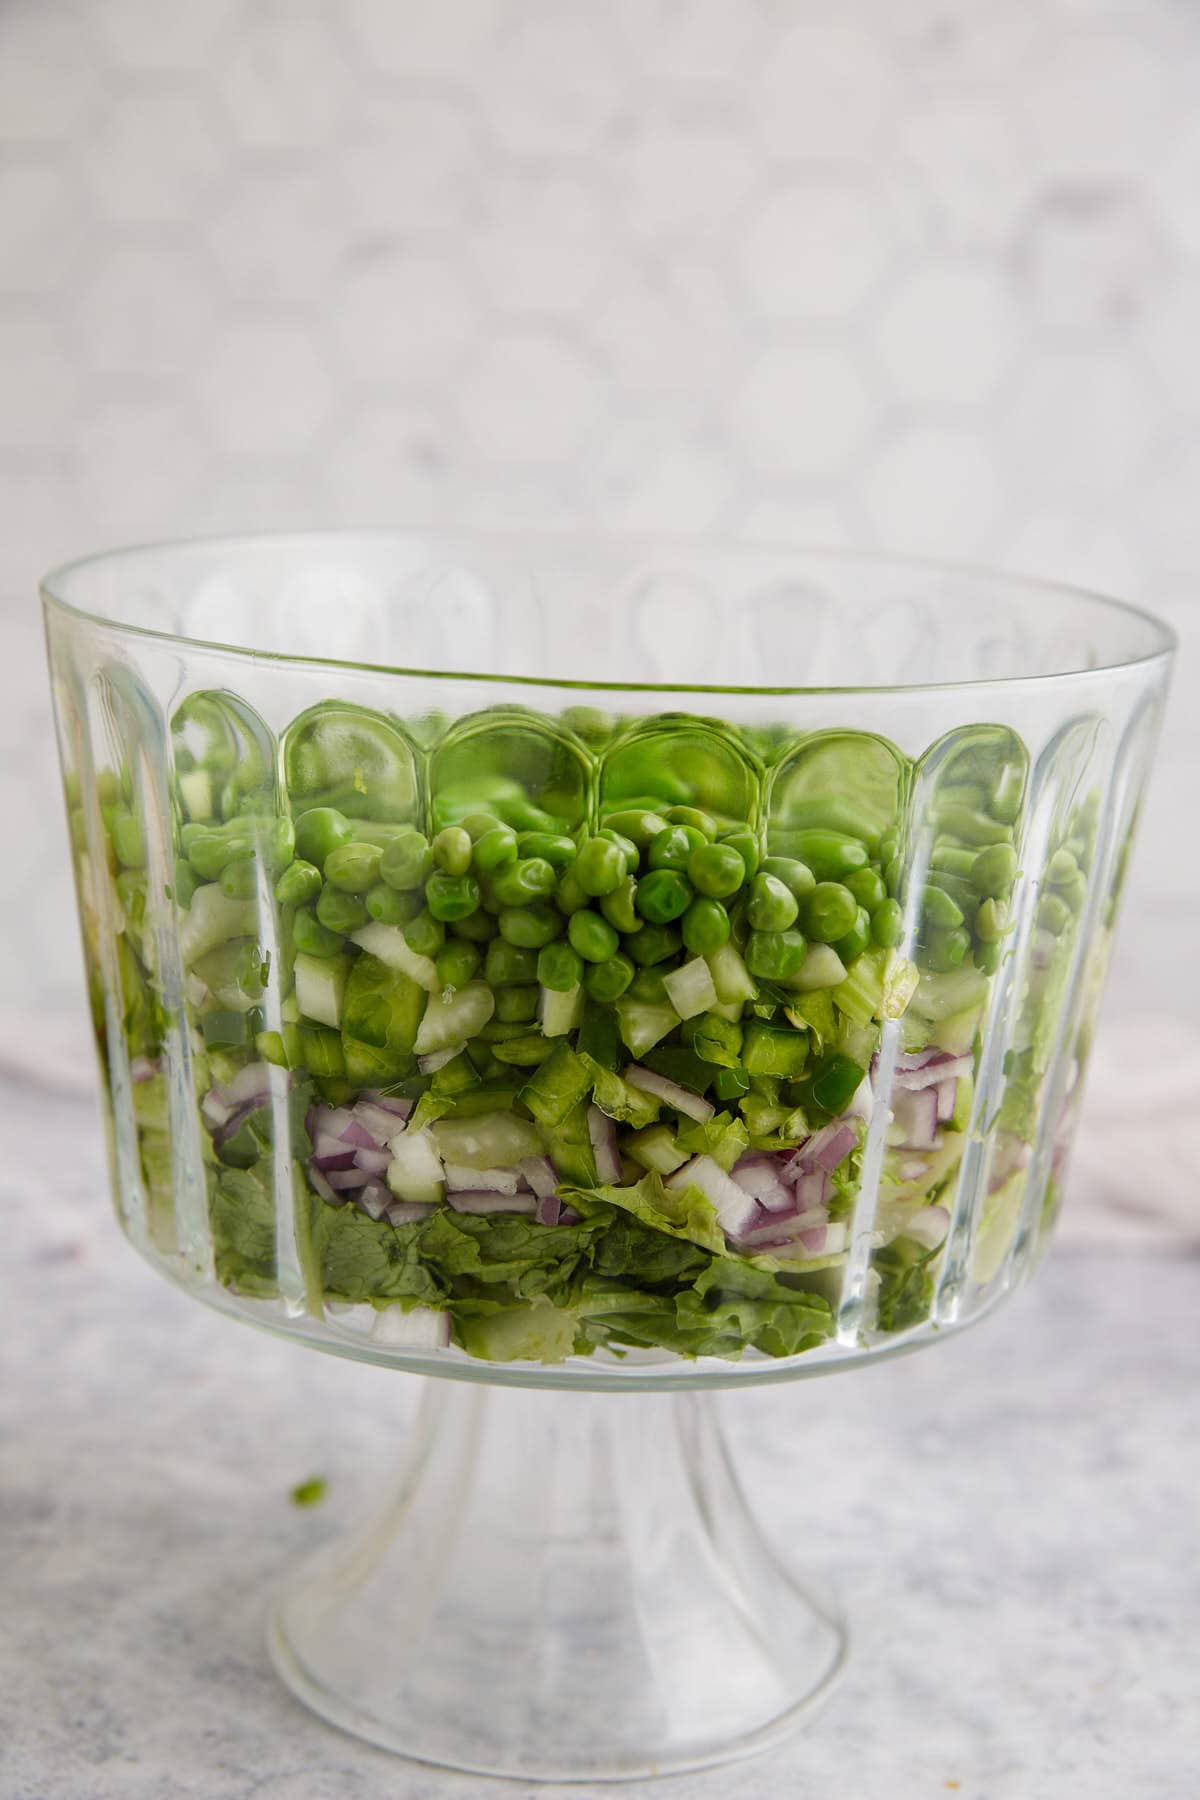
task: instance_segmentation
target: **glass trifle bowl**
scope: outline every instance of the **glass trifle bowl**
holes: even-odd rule
[[[823,1374],[923,1346],[980,1318],[1031,1273],[1053,1226],[1137,810],[1155,744],[1174,642],[1166,628],[1129,606],[1059,587],[914,562],[577,534],[406,533],[267,536],[130,549],[60,568],[42,589],[118,1220],[149,1263],[218,1310],[333,1353],[431,1377],[397,1497],[358,1534],[329,1543],[287,1583],[271,1611],[270,1648],[284,1680],[319,1713],[373,1741],[437,1764],[530,1778],[610,1778],[699,1767],[769,1743],[827,1684],[843,1658],[843,1626],[775,1563],[746,1506],[720,1437],[716,1390]]]

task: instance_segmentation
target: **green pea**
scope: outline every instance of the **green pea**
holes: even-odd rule
[[[849,932],[835,942],[833,947],[843,964],[848,968],[853,961],[867,949],[871,942],[872,932],[871,914],[860,904],[855,923]]]
[[[494,827],[479,837],[474,843],[474,863],[481,872],[493,872],[518,860],[518,838],[509,826]]]
[[[418,954],[434,958],[443,947],[445,940],[444,924],[432,915],[428,908],[423,908],[403,929],[404,939],[409,948]]]
[[[471,865],[473,843],[469,833],[459,826],[451,826],[443,829],[433,839],[431,847],[434,862],[438,869],[453,877],[466,875]]]
[[[410,891],[423,887],[433,868],[432,850],[423,834],[413,830],[398,837],[383,851],[380,866],[381,878],[399,891]]]
[[[491,879],[491,891],[504,908],[513,908],[544,897],[554,892],[559,879],[551,863],[543,858],[529,858],[519,860],[497,871]]]
[[[884,879],[888,894],[892,897],[898,896],[904,875],[903,863],[899,857],[895,856],[884,866]]]
[[[682,946],[681,933],[669,924],[649,923],[640,932],[624,937],[622,945],[623,950],[639,967],[648,968],[665,960],[679,951]]]
[[[1002,953],[1002,948],[1000,942],[984,942],[977,945],[974,954],[975,965],[983,974],[992,975],[999,969]]]
[[[845,876],[868,865],[869,859],[866,847],[860,840],[845,833],[826,828],[809,828],[791,834],[791,847],[796,857],[810,869],[819,883],[842,882]]]
[[[669,997],[662,974],[652,968],[642,968],[637,970],[631,982],[628,990],[632,996],[649,1004],[662,1004],[667,1002]]]
[[[628,870],[627,860],[623,851],[612,841],[593,837],[581,848],[573,871],[580,886],[589,897],[598,898],[614,892],[626,877]]]
[[[869,867],[854,871],[846,878],[845,885],[859,903],[870,915],[887,897],[886,887],[881,876],[875,869]]]
[[[626,990],[634,978],[636,968],[628,956],[618,952],[603,961],[592,962],[587,965],[583,977],[585,991],[591,999],[600,1002],[612,1002],[619,998]]]
[[[535,901],[523,906],[506,907],[499,915],[498,924],[501,936],[510,943],[522,948],[539,949],[559,936],[562,924],[561,915],[546,901]]]
[[[693,850],[688,860],[687,869],[688,876],[698,893],[717,900],[728,898],[738,891],[746,878],[746,867],[741,856],[733,845],[725,843],[704,843]]]
[[[636,932],[642,928],[644,923],[635,908],[636,878],[631,874],[611,893],[600,898],[600,911],[607,920],[622,933]]]
[[[882,835],[878,848],[878,861],[885,866],[897,855],[899,847],[898,835],[894,829]]]
[[[423,906],[420,894],[415,892],[402,893],[381,882],[368,890],[363,899],[369,918],[375,921],[396,926],[403,926],[416,916]]]
[[[967,845],[1010,844],[1012,827],[999,822],[987,814],[974,808],[956,803],[946,803],[940,800],[935,807],[935,815],[938,825],[950,835]]]
[[[520,947],[499,937],[489,942],[484,965],[484,977],[490,987],[497,988],[508,985],[527,984],[537,979],[538,958],[533,949]]]
[[[555,890],[555,905],[565,917],[589,905],[589,897],[579,882],[572,867],[561,876]]]
[[[468,916],[479,908],[480,900],[480,885],[470,873],[454,874],[436,870],[428,879],[425,890],[425,902],[433,917],[443,922],[456,922]]]
[[[306,810],[295,821],[295,854],[322,869],[328,854],[351,841],[352,833],[350,822],[342,813],[331,807],[319,807]]]
[[[176,862],[172,887],[174,900],[179,907],[187,908],[196,889],[200,884],[199,878],[189,862],[181,858]]]
[[[113,848],[119,862],[126,868],[140,868],[145,866],[145,848],[140,823],[131,813],[123,812],[114,817],[111,833]]]
[[[495,1017],[501,1024],[527,1023],[536,1017],[539,993],[536,985],[516,985],[503,988],[496,995]]]
[[[673,805],[667,809],[665,816],[670,824],[684,825],[700,833],[703,838],[710,840],[715,839],[718,829],[717,821],[708,813],[700,809],[685,805]]]
[[[295,852],[295,832],[291,819],[285,816],[279,816],[272,819],[264,832],[260,833],[258,840],[258,849],[272,877],[277,877],[292,863]]]
[[[781,881],[798,900],[803,900],[815,888],[816,878],[807,865],[793,858],[780,856],[770,856],[763,861],[762,872]]]
[[[245,856],[250,847],[246,839],[229,837],[220,831],[209,831],[194,839],[188,851],[189,860],[196,871],[206,881],[217,881],[226,864]]]
[[[184,856],[188,856],[192,845],[199,840],[210,834],[210,827],[201,822],[190,821],[180,826],[179,837],[180,846]]]
[[[481,906],[477,911],[455,922],[455,934],[470,941],[482,944],[488,942],[496,936],[498,929],[495,916]]]
[[[985,943],[997,943],[1008,931],[1008,908],[1005,901],[990,897],[979,905],[974,918],[974,926],[977,936]]]
[[[340,953],[343,942],[342,935],[328,928],[319,922],[314,911],[309,906],[300,906],[292,919],[292,942],[298,952],[320,957],[331,957]]]
[[[961,909],[944,889],[932,883],[925,887],[923,898],[923,917],[927,924],[938,928],[949,929],[962,925],[964,916]]]
[[[692,901],[682,918],[681,927],[684,944],[694,955],[706,956],[717,951],[730,938],[731,926],[728,913],[719,900],[708,896],[701,896]]]
[[[903,912],[898,900],[891,898],[885,900],[871,914],[871,934],[875,943],[882,948],[890,949],[899,946],[903,936]]]
[[[747,827],[735,827],[720,834],[718,842],[735,849],[743,862],[744,870],[744,880],[749,881],[759,871],[760,855],[758,841],[754,833]]]
[[[977,857],[977,853],[951,844],[940,843],[935,846],[930,859],[930,868],[939,873],[947,873],[963,879],[970,879]]]
[[[980,851],[975,858],[971,872],[972,883],[981,896],[1001,898],[1006,896],[1016,876],[1018,867],[1016,853],[1009,843],[992,845]]]
[[[746,965],[752,975],[767,980],[785,980],[796,974],[804,962],[807,950],[806,940],[799,930],[784,929],[776,931],[752,931],[747,941],[745,952]]]
[[[1024,789],[1024,771],[1017,763],[1007,763],[1002,767],[997,776],[987,803],[988,809],[994,818],[1004,823],[1014,824],[1018,816]]]
[[[609,827],[603,827],[595,833],[595,837],[612,843],[624,854],[628,872],[637,871],[640,860],[640,852],[635,842],[623,834]]]
[[[302,905],[317,898],[323,885],[320,870],[308,862],[299,860],[292,863],[279,877],[274,890],[275,899],[282,905]]]
[[[635,906],[642,917],[652,923],[668,923],[682,916],[693,899],[693,891],[686,877],[674,868],[656,868],[639,879],[635,893]]]
[[[435,962],[438,978],[444,988],[460,988],[475,977],[482,961],[479,949],[474,944],[458,939],[449,939],[436,957]]]
[[[746,917],[752,931],[775,932],[785,930],[794,924],[799,912],[799,903],[788,887],[777,877],[761,872],[753,879],[746,905]]]
[[[947,972],[962,965],[970,946],[970,936],[962,927],[946,930],[936,930],[930,933],[925,946],[925,962],[935,972]]]
[[[332,931],[347,934],[359,929],[368,922],[369,914],[361,897],[345,893],[326,882],[316,904],[316,914],[320,922]]]
[[[599,914],[587,909],[573,913],[568,922],[568,936],[571,945],[587,963],[599,963],[614,955],[618,951],[620,940],[617,930]]]
[[[362,842],[350,842],[330,851],[325,862],[325,879],[336,888],[350,894],[363,895],[380,880],[381,853],[378,847]]]
[[[1060,890],[1064,901],[1073,912],[1079,912],[1086,902],[1088,891],[1087,879],[1080,873],[1074,877],[1070,883]]]
[[[559,940],[548,944],[539,951],[537,962],[537,973],[539,984],[552,991],[562,993],[570,992],[582,979],[584,968],[583,960],[569,943]]]
[[[461,829],[465,830],[473,843],[478,842],[484,835],[501,826],[502,821],[492,814],[484,811],[468,814],[458,822]]]
[[[231,900],[249,900],[254,898],[258,889],[258,865],[254,856],[245,856],[225,865],[218,880],[222,893]]]
[[[1037,919],[1039,926],[1055,935],[1061,934],[1071,922],[1071,910],[1059,895],[1047,892],[1042,898],[1038,907]]]
[[[671,825],[658,834],[649,847],[648,864],[651,870],[672,869],[682,871],[687,869],[692,852],[705,844],[706,840],[700,832],[687,825]]]
[[[1074,855],[1070,851],[1060,848],[1054,852],[1047,865],[1045,875],[1046,883],[1053,887],[1068,887],[1075,879],[1079,873],[1079,867]]]
[[[533,831],[552,833],[557,822],[553,814],[538,806],[523,795],[503,802],[501,809],[504,814],[504,821],[514,827],[519,833]]]
[[[858,905],[852,893],[840,882],[820,881],[805,903],[805,924],[807,935],[816,942],[833,944],[851,930],[857,918]]]
[[[573,864],[578,853],[578,847],[573,839],[568,835],[543,831],[528,831],[520,834],[518,841],[521,856],[528,858],[538,858],[548,862],[561,873]]]
[[[631,840],[640,851],[646,851],[654,838],[667,829],[668,821],[656,811],[647,809],[628,809],[604,815],[604,826]]]

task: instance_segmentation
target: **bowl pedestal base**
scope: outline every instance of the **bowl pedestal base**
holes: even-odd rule
[[[439,1380],[427,1383],[408,1467],[391,1502],[370,1524],[325,1546],[290,1578],[271,1612],[270,1647],[277,1671],[296,1696],[333,1724],[389,1749],[434,1765],[528,1780],[616,1780],[700,1768],[767,1747],[826,1689],[843,1661],[845,1638],[839,1622],[799,1590],[762,1539],[729,1461],[713,1395],[701,1391],[620,1395],[505,1388]]]

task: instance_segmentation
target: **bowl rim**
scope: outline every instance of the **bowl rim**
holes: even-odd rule
[[[55,564],[37,584],[44,608],[128,638],[284,666],[358,671],[416,680],[591,693],[787,697],[857,695],[896,696],[1016,689],[1077,682],[1170,664],[1180,646],[1176,629],[1148,609],[1086,585],[959,560],[712,534],[625,532],[573,526],[492,527],[446,525],[308,528],[189,535],[114,546]],[[747,684],[623,681],[433,668],[260,649],[249,644],[187,635],[122,621],[67,598],[65,591],[81,576],[108,565],[176,551],[243,551],[265,545],[321,546],[422,539],[453,540],[465,546],[507,546],[612,547],[638,552],[794,557],[799,561],[819,561],[842,567],[989,582],[1042,595],[1048,602],[1080,601],[1147,626],[1159,641],[1143,652],[1090,665],[1024,674],[932,682],[821,684]]]

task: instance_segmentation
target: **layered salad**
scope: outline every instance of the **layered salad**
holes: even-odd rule
[[[195,693],[175,713],[166,830],[152,828],[144,777],[126,763],[98,776],[94,794],[70,793],[102,1051],[112,1061],[115,1015],[128,1064],[152,1243],[174,1243],[179,1160],[200,1149],[215,1278],[237,1295],[288,1302],[402,1351],[454,1346],[478,1359],[557,1362],[572,1354],[793,1357],[830,1339],[853,1283],[862,1333],[903,1334],[927,1318],[952,1225],[959,1170],[971,1142],[987,1155],[980,1237],[1000,1263],[1017,1228],[1092,849],[1095,817],[1084,808],[1062,821],[1034,888],[1017,1036],[997,1102],[984,1117],[976,1093],[998,978],[1014,951],[1011,900],[1020,869],[1028,757],[1007,728],[977,725],[914,761],[884,740],[848,729],[806,736],[687,715],[623,718],[493,707],[461,720],[403,720],[335,699],[309,709],[276,737],[250,706],[228,693]],[[194,1096],[193,1146],[182,1145],[170,1082]],[[116,919],[115,964],[92,941]]]

